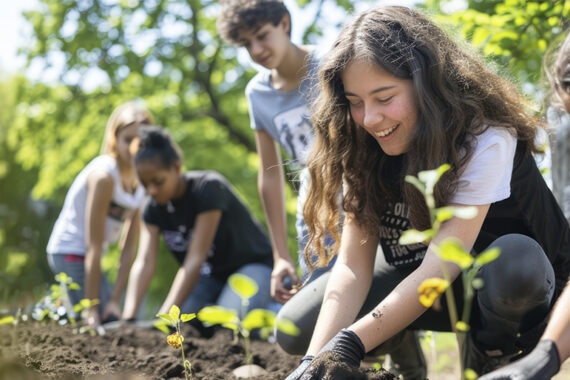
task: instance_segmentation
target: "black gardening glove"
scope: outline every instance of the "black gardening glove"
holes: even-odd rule
[[[338,355],[342,361],[353,367],[358,368],[362,359],[364,358],[365,354],[364,346],[357,334],[350,330],[346,329],[343,329],[334,337],[319,351],[318,356],[326,352],[330,351]]]
[[[317,355],[317,359],[322,357],[326,353],[334,353],[340,362],[345,363],[352,367],[358,368],[365,354],[364,346],[358,336],[352,331],[347,329],[343,329],[334,337],[321,349]],[[315,378],[312,373],[320,373],[321,369],[311,368],[314,358],[305,356],[301,364],[286,380],[293,380],[310,379]],[[315,361],[321,365],[323,361]]]
[[[557,373],[560,369],[560,360],[558,351],[553,341],[549,340],[541,340],[535,348],[527,355],[523,358],[502,368],[498,369],[479,378],[479,380],[540,380],[549,379]]]
[[[284,380],[299,380],[301,376],[314,358],[314,356],[312,355],[305,355],[301,360],[300,365]]]

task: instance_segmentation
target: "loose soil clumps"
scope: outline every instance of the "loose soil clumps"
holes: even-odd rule
[[[142,380],[165,379],[185,379],[179,350],[172,349],[166,342],[166,334],[155,329],[144,329],[132,324],[124,324],[120,329],[109,331],[103,336],[92,336],[87,333],[79,334],[76,327],[67,325],[61,326],[54,323],[44,324],[28,322],[15,325],[0,325],[0,380],[8,379],[13,380],[62,379],[66,380],[87,379],[91,380],[106,379]],[[218,331],[210,338],[202,338],[195,329],[189,326],[183,326],[185,356],[191,362],[193,377],[197,380],[227,380],[236,379],[231,371],[244,364],[245,352],[242,343],[234,343],[231,331],[223,329]],[[284,380],[299,364],[300,356],[287,355],[277,344],[254,340],[251,345],[253,362],[268,371],[261,377],[265,380]],[[395,378],[384,370],[379,371],[345,368],[332,358],[324,357],[323,361],[331,361],[325,366],[330,367],[324,379],[373,379],[390,380]]]

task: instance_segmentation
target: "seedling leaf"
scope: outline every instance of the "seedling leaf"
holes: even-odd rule
[[[438,256],[443,260],[452,262],[456,264],[463,270],[469,268],[473,263],[474,259],[469,253],[465,252],[462,246],[457,240],[453,239],[446,239],[440,244]]]
[[[190,314],[182,314],[180,317],[180,319],[183,321],[181,322],[186,322],[191,320],[195,318],[196,318],[196,313],[192,313]]]
[[[239,326],[235,323],[231,322],[226,322],[228,323],[223,323],[222,326],[226,328],[230,329],[234,331],[238,331],[239,330]]]
[[[432,239],[436,232],[432,228],[424,231],[419,231],[415,229],[411,229],[403,232],[399,240],[399,245],[404,245],[420,243],[428,242]]]
[[[7,317],[0,318],[0,325],[4,324],[13,323],[15,320],[16,319],[12,316],[5,316]]]
[[[462,219],[470,219],[474,218],[477,214],[478,212],[476,207],[472,206],[464,206],[460,207],[453,207],[453,211],[454,215],[455,216]]]
[[[476,290],[477,290],[481,289],[484,285],[484,280],[480,278],[474,278],[471,285]]]
[[[175,321],[172,319],[171,315],[167,314],[157,314],[156,316],[169,323],[173,325],[176,325]],[[156,323],[155,324],[156,326]]]
[[[71,290],[79,290],[81,289],[80,285],[76,284],[78,283],[72,282],[73,283],[69,284],[68,288]]]
[[[170,309],[169,312],[170,317],[171,317],[175,324],[179,319],[180,315],[180,310],[178,306],[173,304]]]
[[[237,324],[239,320],[235,311],[230,309],[225,308],[220,306],[207,306],[200,310],[197,316],[200,321],[206,322],[213,325],[218,324],[232,323]]]
[[[456,324],[456,328],[457,330],[462,332],[466,332],[470,330],[470,326],[465,322],[461,321],[458,321]]]
[[[275,313],[271,311],[262,309],[254,309],[247,314],[242,321],[242,325],[245,329],[250,331],[256,329],[273,326],[275,322]]]
[[[55,275],[55,280],[61,283],[68,283],[68,282],[70,279],[65,272],[60,272],[59,274]]]
[[[276,329],[280,331],[291,336],[296,336],[300,335],[300,329],[291,321],[287,319],[278,319],[276,322]]]
[[[418,178],[421,182],[425,184],[426,192],[428,194],[433,194],[433,189],[436,183],[446,171],[450,169],[451,166],[448,164],[442,164],[438,169],[422,171],[418,173]]]
[[[171,322],[162,317],[160,317],[164,319],[161,319],[155,320],[153,324],[156,328],[163,332],[167,334],[170,334],[170,331],[167,325],[167,324],[171,324]],[[163,314],[161,315],[165,315],[167,314]],[[169,318],[171,317],[169,316],[168,316]]]
[[[476,380],[478,377],[477,373],[473,370],[469,368],[465,370],[464,373],[465,380]]]
[[[499,257],[500,253],[500,249],[496,247],[485,251],[478,255],[475,259],[475,265],[480,266],[481,266],[488,263],[493,261]]]
[[[436,210],[436,220],[440,222],[443,222],[450,219],[454,216],[454,211],[453,207],[449,206],[447,207],[442,207]]]
[[[258,286],[256,282],[249,277],[242,274],[237,273],[230,276],[229,275],[228,282],[233,291],[237,294],[243,299],[249,299],[258,292]]]
[[[425,195],[426,191],[425,185],[419,180],[415,177],[410,175],[406,175],[405,177],[405,181],[408,182],[417,188],[421,193]]]
[[[440,222],[440,223],[450,219],[453,217],[457,217],[463,219],[470,219],[474,218],[477,214],[477,208],[470,206],[463,206],[459,207],[453,206],[447,206],[436,209],[436,220]]]

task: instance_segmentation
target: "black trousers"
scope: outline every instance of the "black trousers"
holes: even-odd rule
[[[546,319],[551,308],[555,281],[553,268],[543,250],[536,241],[524,235],[511,234],[500,237],[489,246],[501,248],[500,257],[480,268],[478,276],[483,279],[484,286],[475,293],[470,320],[471,334],[477,344],[486,349],[497,349],[506,354],[519,349],[520,337],[524,338],[526,331],[534,335],[527,344],[533,347],[541,334],[537,331]],[[276,332],[277,341],[286,352],[302,355],[306,352],[313,332],[324,295],[326,284],[330,276],[329,272],[307,285],[285,304],[279,313],[277,318],[285,318],[295,323],[302,332],[297,336],[290,336],[280,332]],[[396,268],[387,264],[380,248],[375,261],[374,278],[367,298],[359,313],[359,317],[369,312],[416,268]],[[452,331],[445,297],[441,297],[441,307],[438,311],[431,307],[407,328],[411,329],[441,331]],[[459,316],[463,313],[463,289],[462,280],[459,276],[453,284],[454,293]]]

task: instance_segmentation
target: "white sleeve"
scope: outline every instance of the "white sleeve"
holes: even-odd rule
[[[459,179],[456,194],[451,198],[451,203],[470,205],[482,205],[497,202],[510,197],[510,185],[517,140],[507,129],[500,129],[490,128],[481,135],[477,136],[475,149],[463,173]]]

